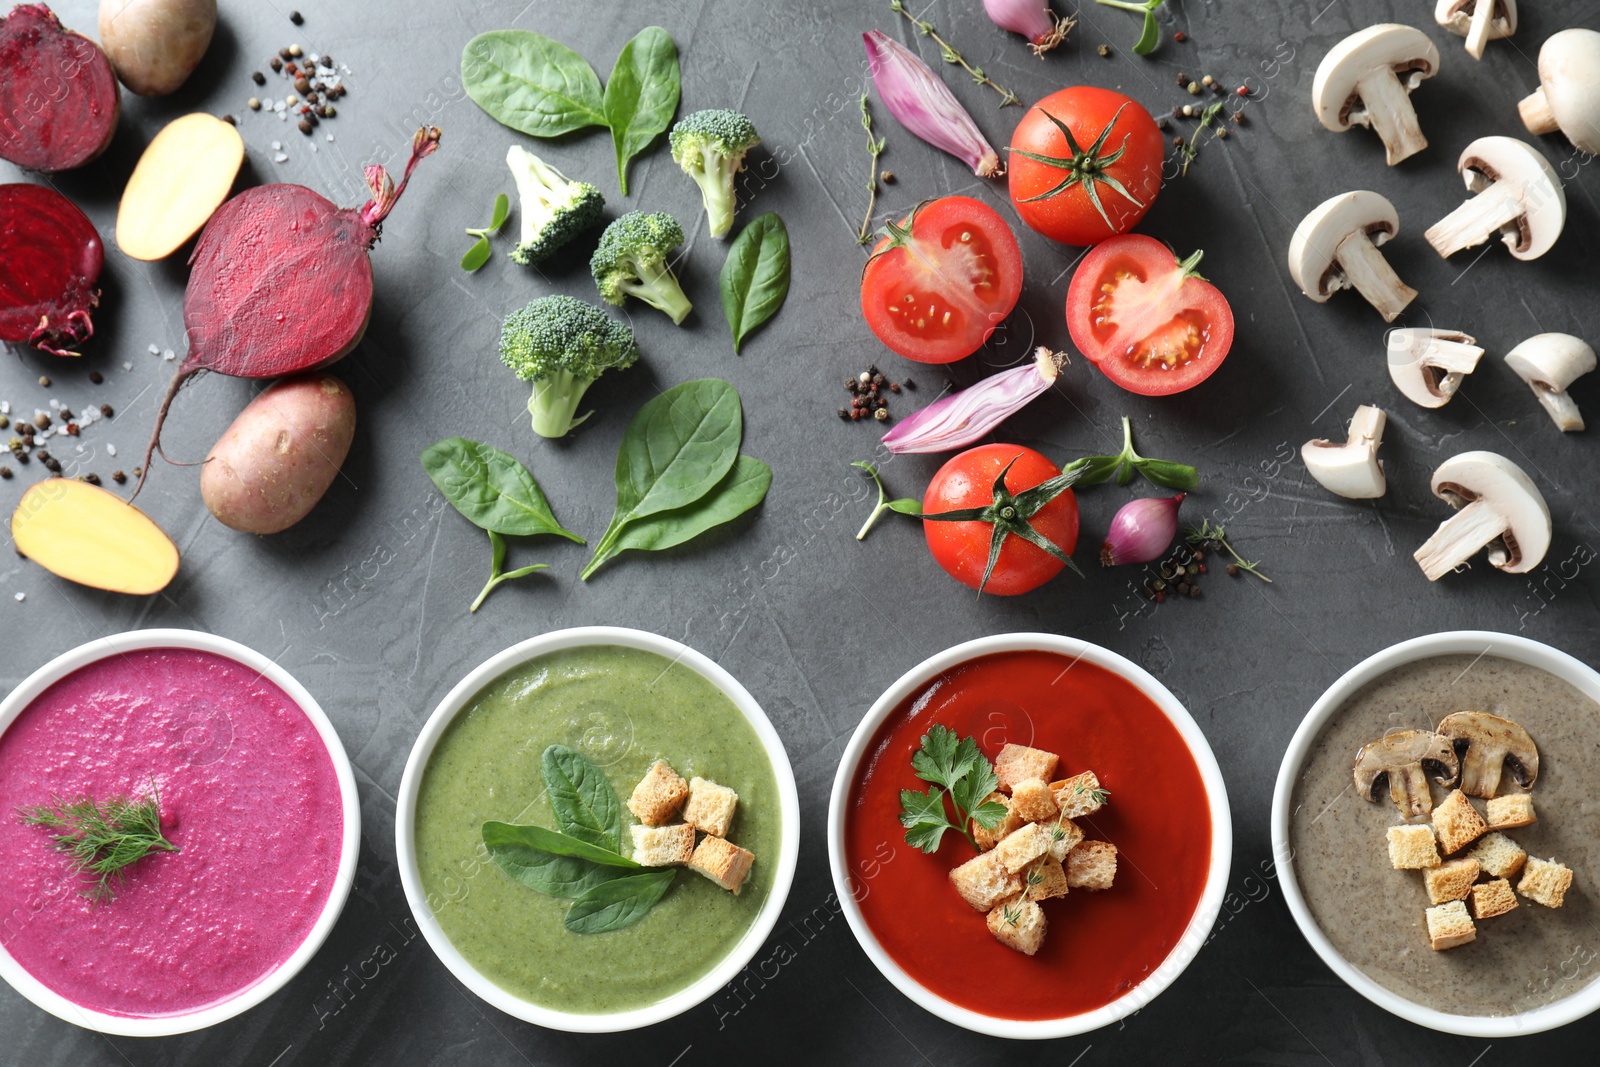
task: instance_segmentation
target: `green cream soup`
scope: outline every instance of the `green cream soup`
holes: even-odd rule
[[[608,1013],[646,1006],[686,988],[727,955],[754,921],[770,892],[781,843],[781,811],[775,775],[760,739],[734,703],[700,673],[651,652],[612,646],[567,649],[533,659],[496,679],[469,701],[442,735],[424,770],[417,803],[415,841],[422,884],[443,931],[466,960],[501,988],[532,1003],[567,1012]],[[685,779],[698,775],[734,789],[740,798],[728,839],[755,854],[754,865],[738,896],[685,867],[664,897],[639,923],[592,936],[568,933],[562,922],[570,902],[541,894],[509,877],[488,858],[480,832],[485,821],[558,827],[541,781],[540,756],[551,743],[573,747],[604,770],[623,805],[653,761],[665,758]]]

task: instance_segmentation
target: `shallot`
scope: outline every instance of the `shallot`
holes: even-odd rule
[[[0,158],[29,169],[50,173],[79,167],[98,157],[108,147],[115,132],[120,111],[120,91],[110,61],[91,39],[63,27],[55,14],[44,4],[21,4],[0,21]]]
[[[1042,59],[1044,54],[1060,44],[1075,24],[1075,19],[1057,16],[1051,11],[1047,0],[984,0],[985,9],[991,20],[1002,29],[1019,34],[1027,39],[1034,54]]]
[[[997,177],[1005,173],[996,151],[988,144],[972,118],[938,76],[914,53],[878,30],[871,30],[864,34],[870,71],[881,100],[898,121],[917,137],[961,160],[980,177]]]
[[[1057,379],[1065,356],[1041,346],[1036,349],[1032,363],[1010,369],[941,399],[905,418],[883,438],[884,445],[893,453],[927,453],[954,450],[973,444],[1049,388]]]
[[[72,202],[48,186],[21,183],[0,185],[0,341],[26,343],[57,356],[74,356],[74,349],[94,334],[90,313],[98,304],[100,295],[97,285],[105,257],[102,242],[93,224]]]
[[[1187,494],[1182,493],[1170,498],[1143,498],[1134,500],[1123,506],[1114,516],[1100,552],[1102,566],[1145,563],[1159,559],[1172,544],[1177,534],[1177,512]]]

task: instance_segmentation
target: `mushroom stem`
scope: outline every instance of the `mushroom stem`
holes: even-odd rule
[[[1369,73],[1357,82],[1356,93],[1360,98],[1367,122],[1386,146],[1388,164],[1393,165],[1426,148],[1428,143],[1422,132],[1407,89],[1393,69],[1384,67]],[[1362,121],[1356,116],[1352,116],[1352,121]]]
[[[1516,189],[1496,182],[1469,199],[1426,231],[1424,235],[1426,241],[1445,259],[1461,250],[1481,244],[1498,231],[1515,223],[1527,210],[1522,198]]]
[[[1475,60],[1481,60],[1488,40],[1495,12],[1498,5],[1497,0],[1476,0],[1466,36],[1466,49]]]
[[[1433,535],[1416,550],[1414,557],[1430,581],[1435,581],[1454,570],[1496,539],[1507,533],[1507,525],[1504,517],[1488,503],[1479,498],[1467,504],[1439,526]]]
[[[1541,87],[1520,101],[1518,105],[1519,114],[1527,129],[1535,135],[1544,135],[1557,132],[1559,126],[1551,108],[1545,90]]]
[[[1417,295],[1415,290],[1404,284],[1388,263],[1366,232],[1357,232],[1346,237],[1336,248],[1335,258],[1351,287],[1357,290],[1382,316],[1386,322],[1392,322]]]

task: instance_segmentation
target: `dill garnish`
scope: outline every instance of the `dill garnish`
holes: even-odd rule
[[[23,824],[50,829],[56,850],[67,854],[75,871],[90,885],[82,893],[97,904],[111,900],[115,889],[125,881],[127,868],[155,850],[178,852],[179,848],[166,840],[161,832],[159,800],[152,782],[150,797],[131,800],[122,796],[100,803],[86,796],[68,804],[53,795],[49,804],[17,809]]]

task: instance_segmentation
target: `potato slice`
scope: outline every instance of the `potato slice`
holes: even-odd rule
[[[244,145],[236,128],[207,114],[195,113],[175,119],[156,135],[142,155],[127,184],[119,208],[116,229],[116,244],[131,258],[148,261],[160,260],[174,252],[199,230],[228,196],[243,160]]]
[[[162,529],[140,510],[107,490],[74,479],[52,478],[31,486],[23,495],[11,520],[11,532],[17,551],[62,578],[94,588],[135,595],[154,594],[167,586],[179,570],[179,550]]]

